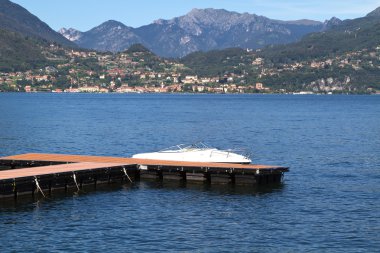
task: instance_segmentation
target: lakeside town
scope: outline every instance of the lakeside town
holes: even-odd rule
[[[378,70],[380,66],[380,45],[372,50],[361,50],[330,58],[306,61],[298,61],[287,64],[269,64],[254,52],[248,50],[244,58],[230,65],[231,71],[226,71],[221,74],[213,76],[202,76],[194,74],[192,70],[179,61],[160,58],[139,45],[117,54],[63,48],[52,43],[48,48],[44,48],[44,54],[51,64],[41,68],[31,70],[10,72],[0,72],[0,92],[27,92],[106,93],[171,93],[175,92],[210,93],[267,93],[326,94],[356,92],[358,91],[348,74],[338,78],[333,75],[320,78],[316,75],[316,79],[303,84],[301,88],[294,90],[285,85],[284,87],[267,84],[273,79],[299,72],[321,71],[331,68],[336,68],[341,70],[360,71],[364,68]],[[371,88],[365,88],[364,93],[379,93],[379,91]],[[231,59],[227,57],[226,62]]]
[[[196,75],[185,75],[181,72],[186,72],[186,68],[183,64],[172,61],[160,59],[149,52],[139,52],[112,54],[106,54],[93,51],[80,51],[63,49],[51,44],[50,50],[54,51],[59,50],[64,50],[64,57],[51,59],[57,61],[68,61],[67,63],[59,64],[55,66],[47,66],[41,69],[22,72],[14,72],[4,73],[0,72],[1,91],[28,92],[61,92],[76,93],[80,92],[89,93],[106,93],[110,92],[123,93],[166,93],[171,92],[246,93],[254,91],[269,92],[269,88],[264,87],[262,83],[256,83],[249,85],[239,85],[233,82],[235,78],[243,78],[232,73],[221,77],[200,77]]]

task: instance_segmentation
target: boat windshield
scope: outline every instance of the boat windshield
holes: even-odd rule
[[[210,149],[211,147],[206,144],[202,142],[198,142],[190,145],[186,144],[181,144],[170,147],[164,149],[159,151],[160,152],[177,151],[185,150],[196,149]]]

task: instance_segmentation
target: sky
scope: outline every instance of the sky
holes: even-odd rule
[[[364,16],[368,13],[380,6],[380,0],[132,0],[23,0],[10,0],[22,6],[45,22],[55,30],[62,28],[74,28],[81,31],[87,31],[96,26],[108,20],[116,20],[121,22],[128,26],[134,27],[138,27],[149,24],[158,19],[169,19],[183,15],[195,8],[207,8],[224,9],[241,13],[245,12],[265,16],[272,19],[286,20],[309,19],[323,21],[334,16],[343,19],[351,19]]]

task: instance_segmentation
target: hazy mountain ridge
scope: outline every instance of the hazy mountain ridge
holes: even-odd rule
[[[325,30],[328,26],[321,22],[309,20],[287,21],[274,20],[253,14],[232,12],[221,9],[192,9],[188,14],[168,20],[159,19],[150,24],[136,28],[129,27],[117,21],[108,21],[86,32],[79,33],[76,31],[67,32],[67,29],[61,29],[60,32],[82,47],[104,51],[111,51],[115,52],[124,50],[134,43],[141,43],[158,55],[168,57],[181,57],[196,51],[204,51],[234,47],[249,48],[259,48],[273,44],[283,44],[293,42],[298,40],[308,33]]]
[[[333,20],[330,29],[319,33],[312,33],[305,36],[298,42],[292,43],[287,45],[270,47],[263,49],[261,53],[263,57],[269,58],[277,62],[285,62],[289,59],[309,59],[348,52],[354,50],[360,50],[366,48],[376,48],[380,43],[380,15],[371,15],[375,12],[371,12],[370,14],[364,17],[355,19],[342,21]]]
[[[371,12],[367,14],[366,18],[367,17],[380,17],[380,7],[377,8]]]

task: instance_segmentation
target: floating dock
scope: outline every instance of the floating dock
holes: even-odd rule
[[[169,161],[129,158],[74,155],[30,153],[0,158],[0,166],[6,169],[0,170],[0,198],[13,197],[24,194],[29,194],[33,195],[39,193],[43,195],[57,189],[75,188],[80,189],[85,185],[96,185],[100,183],[123,182],[123,181],[132,183],[144,178],[160,180],[167,180],[199,181],[206,183],[254,184],[262,185],[266,184],[281,183],[284,173],[289,171],[289,167],[263,165],[245,164],[214,163]]]

